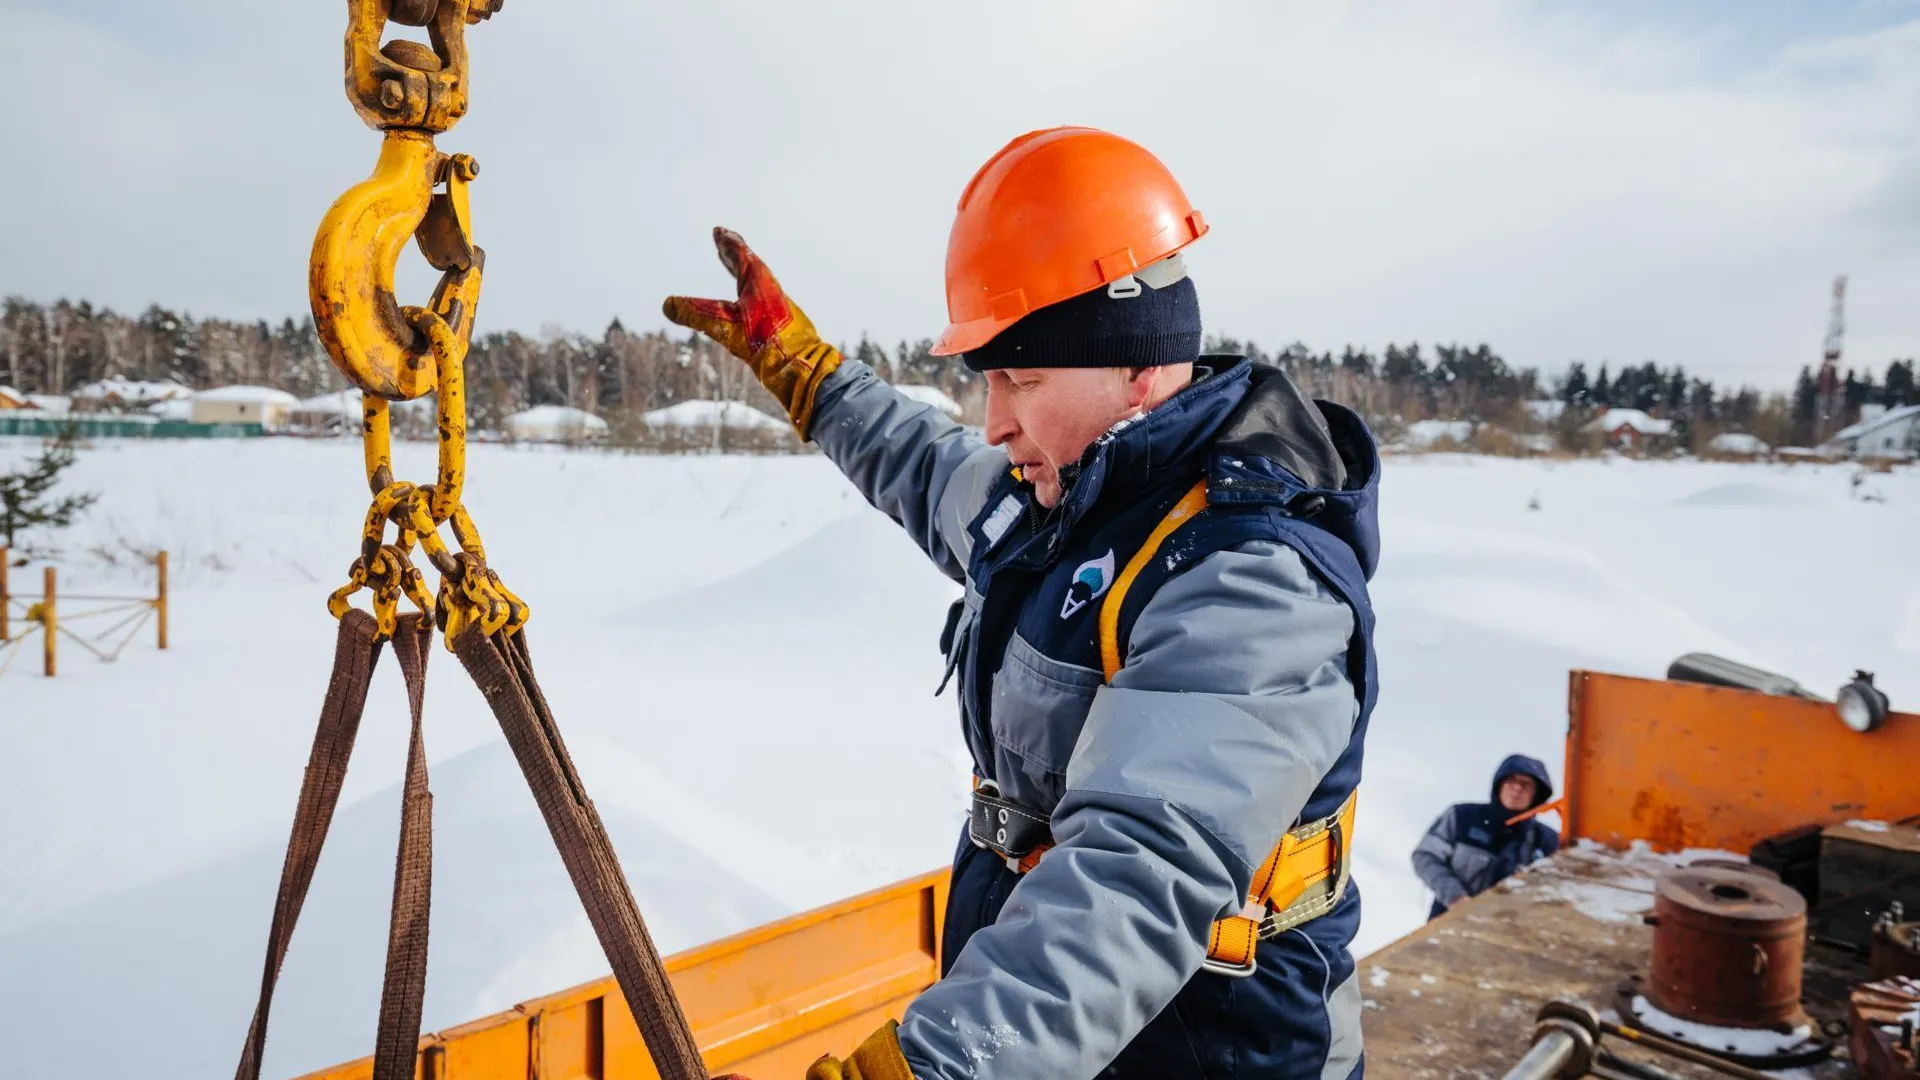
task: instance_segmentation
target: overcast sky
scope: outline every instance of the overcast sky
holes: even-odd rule
[[[1067,122],[1106,127],[1142,143],[1168,162],[1213,229],[1190,253],[1208,329],[1265,343],[1489,342],[1517,364],[1679,362],[1698,373],[1780,387],[1819,355],[1832,276],[1851,274],[1847,361],[1875,368],[1920,352],[1920,0],[1610,0],[1583,5],[1496,0],[1317,3],[984,2],[969,4],[518,0],[473,32],[473,113],[440,144],[478,157],[474,230],[489,256],[481,329],[657,327],[662,294],[727,292],[706,231],[719,222],[742,231],[831,339],[935,337],[943,324],[942,257],[955,199],[977,165],[1017,133]],[[88,298],[128,311],[155,301],[204,315],[277,318],[306,311],[304,270],[314,228],[330,200],[369,171],[379,147],[340,91],[345,4],[334,0],[0,0],[0,293]],[[409,250],[406,302],[423,302],[429,277]]]

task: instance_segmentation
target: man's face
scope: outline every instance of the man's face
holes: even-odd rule
[[[1145,393],[1142,374],[1126,368],[1081,368],[1035,369],[1012,368],[989,370],[985,435],[991,445],[1005,445],[1011,464],[1020,468],[1042,506],[1053,509],[1062,497],[1061,468],[1075,463],[1090,444],[1120,420],[1141,409]]]
[[[1531,808],[1536,793],[1536,782],[1527,776],[1513,775],[1503,780],[1499,788],[1499,800],[1502,806],[1509,811],[1520,812]]]

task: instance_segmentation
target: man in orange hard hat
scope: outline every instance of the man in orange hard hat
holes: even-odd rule
[[[984,164],[962,194],[947,253],[948,327],[935,350],[986,374],[985,440],[830,347],[737,234],[715,230],[721,260],[737,281],[736,301],[668,299],[667,317],[708,334],[750,364],[806,436],[964,588],[941,641],[960,686],[962,733],[975,764],[970,816],[954,863],[939,982],[845,1059],[823,1058],[807,1074],[818,1080],[926,1080],[1125,1077],[1359,1078],[1361,998],[1349,949],[1360,915],[1348,861],[1366,725],[1377,692],[1367,582],[1375,565],[1378,458],[1365,425],[1344,407],[1305,400],[1279,370],[1233,356],[1204,356],[1196,292],[1179,253],[1207,228],[1163,164],[1136,144],[1093,128],[1059,128],[1022,135]]]

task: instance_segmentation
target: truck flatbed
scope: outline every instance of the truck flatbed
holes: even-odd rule
[[[1458,1079],[1502,1076],[1530,1047],[1538,1007],[1553,999],[1580,1000],[1617,1023],[1616,995],[1624,979],[1647,973],[1654,931],[1641,917],[1652,910],[1655,878],[1662,872],[1701,857],[1740,858],[1721,851],[1661,856],[1640,845],[1624,852],[1582,842],[1540,862],[1359,962],[1365,1008],[1363,1023],[1369,1076]],[[1812,944],[1807,947],[1803,1005],[1816,1022],[1847,1018],[1847,988],[1867,978],[1865,959],[1845,950]],[[1714,1072],[1612,1038],[1601,1043],[1621,1057],[1686,1077],[1717,1077]],[[1833,1061],[1779,1073],[1801,1080],[1846,1076],[1844,1037],[1836,1041]]]

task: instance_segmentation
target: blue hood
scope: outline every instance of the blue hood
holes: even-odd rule
[[[1377,492],[1380,461],[1374,441],[1360,417],[1342,405],[1305,399],[1280,369],[1236,356],[1205,356],[1196,364],[1196,381],[1138,419],[1115,428],[1089,446],[1068,486],[1059,511],[1067,529],[1105,493],[1116,494],[1170,470],[1191,468],[1197,463],[1207,473],[1210,504],[1271,505],[1328,531],[1352,549],[1369,580],[1378,562]]]
[[[1323,400],[1307,401],[1280,370],[1266,365],[1247,364],[1249,384],[1245,398],[1223,427],[1210,462],[1208,499],[1211,504],[1272,504],[1329,532],[1352,549],[1367,580],[1377,569],[1380,547],[1377,506],[1380,460],[1373,438],[1360,417],[1348,408]]]
[[[1544,763],[1532,757],[1516,754],[1504,759],[1496,771],[1491,787],[1490,801],[1497,803],[1499,799],[1498,790],[1502,782],[1510,776],[1523,775],[1535,780],[1536,792],[1532,806],[1536,807],[1550,800],[1553,793],[1553,786]]]

